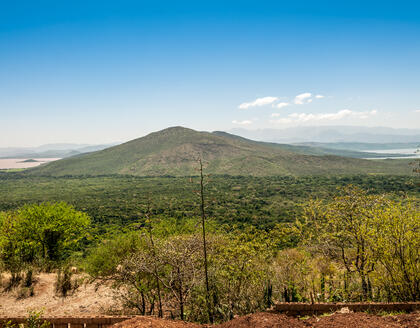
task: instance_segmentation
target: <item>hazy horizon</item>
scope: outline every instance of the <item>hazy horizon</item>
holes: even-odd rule
[[[106,142],[91,143],[83,142],[72,142],[69,140],[62,142],[59,141],[39,144],[15,145],[0,145],[0,149],[38,149],[39,151],[52,150],[50,149],[62,150],[75,149],[101,145],[106,145],[111,146],[121,144],[135,139],[144,137],[151,133],[157,132],[168,128],[181,127],[202,132],[213,132],[220,131],[229,133],[251,139],[270,142],[280,142],[280,140],[274,140],[272,136],[283,132],[286,139],[285,143],[298,143],[303,141],[296,137],[296,132],[303,130],[322,133],[327,130],[343,132],[343,136],[348,136],[349,140],[339,141],[335,140],[325,141],[316,140],[307,135],[303,136],[304,142],[329,142],[333,143],[340,142],[362,142],[364,141],[351,140],[351,136],[363,133],[369,133],[374,136],[380,131],[386,136],[391,137],[394,135],[398,137],[416,137],[410,141],[394,141],[394,143],[413,143],[420,142],[417,138],[420,134],[420,129],[398,128],[383,127],[377,126],[372,127],[358,126],[332,126],[299,126],[284,128],[261,128],[252,129],[244,127],[233,128],[226,130],[217,129],[211,130],[200,130],[185,126],[177,126],[165,127],[164,129],[151,131],[131,139],[123,139]],[[366,141],[366,143],[382,143],[380,139],[377,141]],[[389,141],[384,141],[384,143],[393,143]]]

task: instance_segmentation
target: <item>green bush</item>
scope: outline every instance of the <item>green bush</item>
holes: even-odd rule
[[[28,316],[26,322],[26,327],[29,328],[50,328],[51,324],[48,322],[44,320],[42,320],[42,311],[36,312],[38,311],[30,311],[28,314]]]
[[[62,202],[58,203],[43,203],[39,205],[27,205],[16,211],[2,214],[0,222],[0,259],[5,269],[16,275],[29,265],[34,265],[46,269],[56,266],[61,262],[70,256],[71,253],[78,249],[80,243],[86,236],[90,220],[87,214],[76,210],[71,206],[65,203]]]

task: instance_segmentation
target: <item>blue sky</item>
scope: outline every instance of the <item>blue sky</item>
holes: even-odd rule
[[[256,128],[282,128],[299,125],[354,125],[420,128],[420,3],[416,1],[251,1],[26,1],[0,1],[0,146],[27,146],[59,142],[98,143],[129,140],[169,126],[181,125],[201,130],[228,130],[235,127]]]

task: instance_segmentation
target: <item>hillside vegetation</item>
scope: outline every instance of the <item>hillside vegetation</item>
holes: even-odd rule
[[[277,144],[257,142],[227,134],[217,133],[200,132],[181,127],[172,127],[104,150],[65,159],[29,170],[27,174],[38,175],[63,176],[68,175],[102,175],[117,174],[141,176],[185,176],[197,174],[197,158],[201,157],[207,164],[206,172],[212,174],[246,175],[257,176],[329,174],[354,174],[358,173],[379,174],[406,174],[411,170],[404,162],[391,160],[385,161],[374,161],[328,155],[324,156],[307,155],[287,150]]]
[[[89,214],[93,221],[102,230],[107,230],[108,225],[117,225],[119,230],[136,222],[143,222],[144,218],[139,212],[139,205],[148,204],[156,214],[166,217],[173,217],[181,220],[197,215],[198,199],[194,192],[198,187],[196,178],[180,177],[152,177],[116,176],[86,177],[27,177],[20,172],[0,174],[0,211],[14,210],[29,203],[54,202],[64,201]],[[419,198],[420,189],[413,176],[381,176],[369,175],[347,176],[266,177],[236,176],[212,176],[207,188],[209,205],[209,215],[220,224],[238,225],[251,224],[262,229],[268,229],[281,222],[292,222],[302,214],[302,206],[312,198],[329,199],[336,193],[337,188],[352,184],[376,194],[391,193],[398,195],[409,195]]]

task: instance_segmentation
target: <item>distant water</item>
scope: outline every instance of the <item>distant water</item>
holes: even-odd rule
[[[9,158],[11,159],[0,159],[0,170],[3,169],[22,169],[34,167],[38,166],[45,163],[57,160],[61,159],[59,158],[32,158],[33,159],[37,161],[35,162],[23,162],[31,158],[20,158],[19,159],[13,158]]]
[[[386,159],[391,158],[395,159],[402,158],[420,158],[420,152],[415,152],[418,150],[415,148],[411,148],[407,149],[393,149],[367,150],[363,152],[369,152],[381,154],[392,154],[409,155],[407,156],[394,156],[392,157],[386,156],[378,158],[373,158],[376,159]],[[367,158],[370,159],[374,159],[372,158]]]

